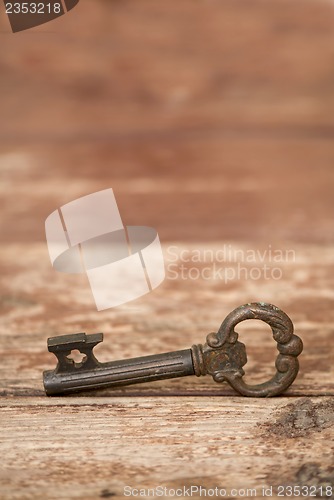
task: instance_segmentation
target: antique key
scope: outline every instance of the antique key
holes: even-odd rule
[[[226,381],[243,396],[266,397],[278,395],[288,388],[296,378],[299,368],[297,357],[302,352],[303,346],[301,339],[293,333],[293,325],[289,317],[281,310],[274,305],[263,303],[251,303],[238,307],[228,315],[217,332],[208,334],[205,345],[193,345],[190,349],[104,363],[100,363],[93,354],[93,348],[104,339],[102,333],[88,335],[81,333],[48,338],[48,350],[56,355],[58,362],[56,369],[44,372],[44,385],[47,395],[60,395],[101,388],[123,386],[143,382],[194,375],[199,376],[210,374],[217,383]],[[276,373],[269,381],[256,385],[248,385],[243,380],[244,372],[243,367],[247,362],[245,345],[237,340],[238,336],[234,329],[237,324],[248,319],[259,319],[270,325],[279,352],[276,362]],[[80,364],[68,358],[72,350],[78,350],[85,356]]]

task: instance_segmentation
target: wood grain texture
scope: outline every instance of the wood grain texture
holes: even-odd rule
[[[142,488],[202,486],[208,488],[255,488],[261,498],[261,486],[334,484],[333,470],[334,322],[334,141],[334,84],[334,4],[326,0],[237,0],[182,1],[128,0],[82,0],[70,14],[32,31],[11,35],[4,10],[0,8],[0,113],[0,454],[0,499],[21,500],[124,498],[124,485]],[[205,339],[235,306],[252,301],[270,301],[288,313],[304,343],[299,376],[283,397],[262,400],[239,397],[226,384],[216,384],[208,377],[175,379],[66,398],[47,399],[43,394],[42,372],[55,366],[55,357],[46,351],[46,339],[57,334],[104,331],[106,341],[95,349],[98,360],[105,361],[186,348]],[[51,268],[45,242],[44,220],[54,210],[70,200],[112,186],[125,224],[155,226],[163,244],[168,279],[153,293],[113,310],[96,312],[86,277],[61,274]],[[237,329],[250,357],[246,369],[249,382],[258,383],[272,376],[277,351],[268,328],[258,322],[246,322]],[[268,253],[268,249],[291,253],[278,263]],[[213,251],[214,258],[190,259],[197,252]],[[221,261],[217,257],[227,245],[232,253]],[[279,269],[267,279],[263,267]],[[254,261],[245,259],[248,251],[258,252]]]
[[[1,472],[4,495],[8,498],[62,499],[73,498],[97,499],[107,495],[122,499],[125,485],[135,488],[153,488],[160,485],[172,488],[195,485],[205,488],[257,488],[261,492],[260,486],[298,483],[298,473],[303,465],[310,463],[317,464],[323,475],[330,470],[334,450],[330,426],[334,421],[305,426],[299,400],[291,405],[285,399],[253,400],[241,398],[148,398],[143,399],[119,398],[55,399],[38,398],[2,401],[2,449],[7,458]],[[295,436],[284,436],[285,423],[279,435],[273,433],[270,427],[275,420],[294,413],[297,432],[304,425],[304,430]],[[306,399],[312,407],[315,415],[333,417],[333,400],[328,398]],[[21,490],[16,496],[13,490],[13,480]]]

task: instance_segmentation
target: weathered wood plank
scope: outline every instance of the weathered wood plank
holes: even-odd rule
[[[334,285],[333,183],[334,179],[333,72],[334,15],[331,1],[243,0],[158,2],[154,0],[82,1],[72,13],[31,33],[7,34],[8,21],[0,8],[1,53],[0,58],[0,235],[0,316],[0,406],[1,438],[0,498],[6,500],[21,500],[123,498],[124,486],[151,488],[158,486],[240,489],[238,499],[253,496],[246,488],[255,488],[259,498],[262,486],[333,484],[333,403],[334,387],[333,363]],[[217,329],[226,314],[241,303],[259,300],[274,302],[290,315],[305,345],[299,377],[284,397],[261,401],[235,396],[230,387],[194,377],[140,385],[81,397],[49,399],[44,396],[41,371],[54,367],[54,357],[46,352],[47,336],[80,331],[105,333],[105,343],[95,351],[101,361],[179,349],[203,342],[207,333]],[[240,257],[222,262],[223,277],[187,279],[169,277],[159,289],[132,304],[97,314],[85,277],[58,274],[50,268],[42,225],[47,215],[65,202],[106,187],[114,187],[124,223],[155,226],[164,244],[167,265],[171,264],[168,248],[176,246],[179,253],[207,249],[217,252],[230,243],[235,251],[278,249],[295,251],[295,258],[274,264],[268,257],[245,263]],[[260,382],[272,374],[276,348],[267,329],[250,322],[237,329],[248,350],[250,381]],[[244,274],[266,265],[282,270],[281,279],[250,279]],[[176,265],[185,264],[186,273],[201,273],[206,266],[213,270],[214,261],[183,262],[181,257]],[[236,272],[240,263],[246,270],[226,282],[226,268]]]
[[[301,486],[308,483],[307,469],[312,462],[314,475],[311,484],[321,484],[334,479],[331,470],[334,449],[333,440],[333,400],[329,398],[307,398],[287,400],[279,398],[264,401],[244,398],[189,398],[102,398],[58,398],[54,399],[40,398],[0,399],[2,464],[1,473],[1,499],[67,499],[71,498],[94,499],[106,497],[123,498],[124,487],[141,488],[154,488],[161,485],[169,489],[196,486],[206,488],[255,488],[259,499],[263,487],[297,484]]]

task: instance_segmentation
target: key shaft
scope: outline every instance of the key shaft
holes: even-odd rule
[[[100,363],[90,351],[86,352],[86,360],[80,363],[71,362],[67,357],[73,349],[85,350],[85,346],[95,344],[103,340],[102,334],[96,334],[93,340],[90,335],[82,334],[76,334],[69,336],[64,336],[61,340],[57,338],[57,349],[58,365],[56,371],[45,371],[44,376],[44,385],[47,395],[67,394],[86,390],[120,386],[186,376],[194,375],[194,368],[190,349],[159,354],[104,363]],[[52,350],[53,337],[49,342]]]

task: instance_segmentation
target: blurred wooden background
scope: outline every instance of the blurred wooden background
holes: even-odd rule
[[[81,0],[75,10],[45,26],[13,35],[2,6],[0,10],[0,224],[1,316],[0,331],[1,449],[0,496],[5,499],[29,499],[122,497],[125,484],[137,487],[200,485],[207,487],[246,488],[284,484],[333,484],[333,443],[334,199],[334,4],[328,0],[199,0],[163,1],[145,0]],[[263,401],[236,397],[231,389],[194,377],[131,387],[78,398],[48,399],[43,394],[42,371],[54,367],[54,359],[46,350],[46,337],[63,333],[104,331],[105,343],[96,350],[101,361],[190,347],[192,343],[203,342],[206,334],[217,329],[227,313],[240,304],[257,300],[275,303],[290,315],[305,345],[299,377],[284,397]],[[273,249],[295,251],[295,259],[278,264],[283,276],[278,280],[240,278],[226,283],[216,280],[172,280],[170,275],[156,291],[120,308],[96,313],[85,276],[58,275],[50,265],[44,234],[44,220],[54,209],[73,199],[109,187],[113,187],[125,225],[149,225],[157,229],[168,259],[168,247],[177,246],[179,250],[221,249],[224,244],[243,251]],[[257,324],[243,324],[239,332],[249,351],[249,366],[252,382],[270,377],[276,350],[268,330]]]

